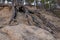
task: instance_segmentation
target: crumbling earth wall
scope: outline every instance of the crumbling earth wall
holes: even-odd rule
[[[0,26],[3,25],[7,25],[9,22],[12,15],[12,11],[11,7],[0,7]]]
[[[14,20],[10,23],[12,24],[9,24],[11,26],[6,26],[2,27],[1,25],[0,29],[0,33],[2,37],[0,39],[2,40],[6,39],[7,40],[56,40],[55,37],[56,36],[55,33],[60,30],[56,27],[59,27],[57,26],[52,23],[50,22],[52,21],[46,20],[48,19],[44,17],[46,16],[42,15],[42,13],[40,13],[40,12],[36,10],[29,9],[23,10],[25,9],[23,6],[22,11],[20,10],[21,11],[18,10],[16,17],[15,21],[16,20],[15,22]],[[4,7],[3,10],[2,9],[0,14],[3,16],[0,16],[2,18],[1,21],[2,19],[5,20],[0,22],[0,24],[5,25],[3,24],[8,24],[9,22],[12,17],[13,14],[11,9],[10,11],[8,7]],[[8,14],[8,15],[7,16],[7,14]],[[32,36],[32,34],[33,34],[33,35]],[[5,37],[6,36],[8,37]]]

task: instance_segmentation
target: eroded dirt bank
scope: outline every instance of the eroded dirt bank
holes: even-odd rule
[[[51,34],[47,31],[43,29],[33,26],[29,26],[22,24],[18,24],[20,25],[12,26],[7,26],[1,29],[0,30],[0,40],[55,40],[55,38],[51,35],[53,34]],[[6,36],[7,36],[7,37],[6,38]]]
[[[3,37],[0,37],[1,40],[4,40],[5,39],[5,40],[60,40],[60,36],[59,36],[60,35],[60,18],[57,17],[55,16],[54,16],[54,14],[52,14],[51,12],[48,12],[44,10],[40,10],[41,11],[33,10],[33,8],[30,8],[28,7],[29,8],[29,11],[25,12],[24,10],[21,11],[21,10],[19,12],[17,12],[17,16],[16,19],[15,19],[16,21],[12,21],[11,24],[8,24],[13,14],[12,14],[12,11],[11,10],[10,11],[8,7],[3,8],[3,10],[0,11],[0,15],[2,15],[2,16],[0,16],[0,17],[2,17],[0,18],[1,20],[0,21],[1,26],[0,26],[0,35]],[[7,26],[3,26],[3,25],[7,25]],[[5,36],[7,36],[5,37]],[[24,8],[23,8],[24,9]],[[2,19],[1,18],[2,18]],[[3,21],[4,20],[4,21]]]
[[[8,24],[10,20],[12,15],[12,11],[10,7],[0,7],[0,28],[2,24],[3,25]]]

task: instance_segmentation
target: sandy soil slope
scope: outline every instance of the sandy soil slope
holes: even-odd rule
[[[0,40],[57,40],[51,35],[53,34],[51,34],[47,31],[43,29],[33,26],[23,25],[25,24],[18,24],[20,25],[12,26],[7,26],[1,29],[0,30]],[[5,36],[6,36],[6,37],[5,38]]]
[[[10,19],[12,15],[12,10],[8,7],[2,7],[4,8],[0,7],[1,11],[0,9],[0,25],[4,24],[4,25],[9,23]]]
[[[56,40],[57,39],[57,40],[60,40],[60,18],[56,17],[54,14],[51,13],[44,10],[40,10],[40,11],[34,10],[33,8],[28,7],[31,12],[26,12],[25,14],[23,11],[22,12],[17,12],[16,22],[12,21],[11,24],[8,25],[8,24],[11,18],[11,19],[13,14],[11,9],[9,9],[9,7],[4,7],[4,8],[2,8],[2,10],[0,10],[0,25],[2,25],[2,26],[0,26],[0,34],[1,36],[0,36],[0,40],[4,40],[5,39],[5,40]],[[9,25],[11,25],[9,26]],[[32,10],[33,9],[33,10]],[[4,26],[3,25],[4,25]],[[6,25],[6,26],[5,26]],[[5,37],[6,36],[6,37]]]
[[[59,40],[60,40],[60,18],[59,18],[52,13],[53,12],[48,12],[44,10],[43,12],[43,10],[39,12],[48,20],[46,21],[48,21],[54,25],[55,27],[55,29],[56,33],[55,31],[56,36],[58,39]],[[54,28],[54,27],[53,26],[53,28]]]

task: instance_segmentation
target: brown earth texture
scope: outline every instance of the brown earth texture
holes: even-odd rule
[[[56,16],[51,12],[50,12],[43,10],[38,10],[40,11],[35,10],[32,8],[30,8],[28,7],[31,12],[17,12],[17,16],[15,20],[17,21],[13,21],[9,24],[10,21],[12,17],[13,13],[12,14],[13,10],[11,8],[7,7],[0,7],[0,40],[60,40],[60,18],[59,18]]]

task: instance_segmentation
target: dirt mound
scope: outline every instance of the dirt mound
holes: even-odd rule
[[[60,19],[58,17],[56,17],[54,15],[46,11],[44,11],[44,10],[42,11],[42,10],[38,11],[37,10],[32,10],[32,8],[28,7],[28,9],[26,9],[22,7],[22,11],[20,10],[17,12],[16,19],[11,21],[11,24],[9,24],[10,26],[5,26],[3,28],[0,27],[0,34],[2,37],[0,39],[3,40],[3,37],[5,39],[6,38],[6,40],[56,40],[54,38],[55,37],[56,39],[58,38],[58,39],[60,39],[60,36],[59,35],[60,35],[60,29],[59,28],[60,28],[60,22],[59,21]],[[4,7],[3,10],[0,11],[0,18],[1,20],[0,20],[0,25],[5,25],[5,24],[8,24],[12,17],[12,16],[14,13],[12,13],[12,10],[7,7]],[[19,24],[19,25],[16,25],[16,24]],[[12,25],[14,25],[13,27]],[[6,35],[7,37],[5,37]],[[7,14],[9,14],[7,15]],[[53,19],[55,19],[53,20]],[[59,34],[57,35],[57,34]],[[53,37],[53,36],[55,36]]]
[[[1,37],[0,35],[0,40],[5,40],[3,39],[10,40],[55,40],[55,38],[47,31],[43,29],[33,26],[29,26],[22,24],[18,24],[20,25],[12,26],[7,26],[3,28],[0,30],[0,33]],[[1,33],[2,33],[3,34],[1,34]],[[5,36],[6,36],[6,37],[5,38]],[[7,36],[8,36],[8,37],[7,38]]]

